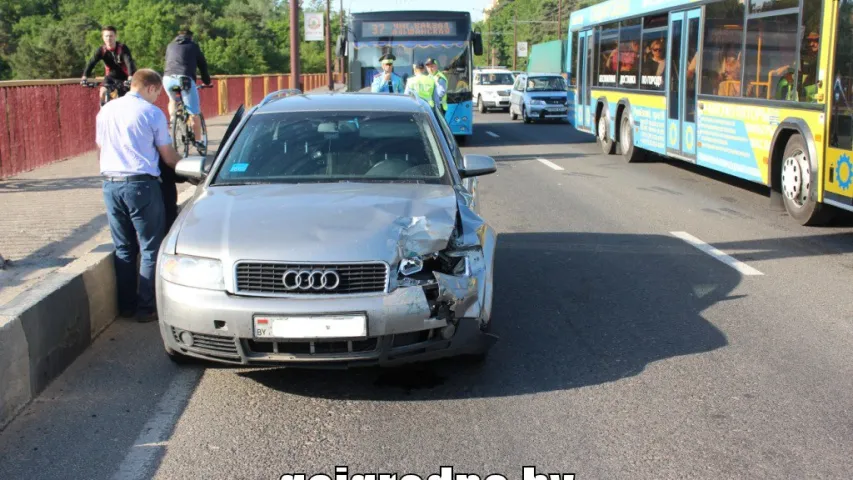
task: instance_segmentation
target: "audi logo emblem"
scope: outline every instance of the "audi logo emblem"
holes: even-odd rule
[[[286,271],[282,278],[284,286],[287,290],[335,290],[340,284],[340,277],[335,271],[329,270],[296,270],[292,269]]]

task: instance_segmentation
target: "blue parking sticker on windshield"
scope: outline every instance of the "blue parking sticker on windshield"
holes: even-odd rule
[[[248,163],[236,163],[231,166],[231,167],[229,171],[233,173],[236,172],[245,172],[247,169],[249,165]]]

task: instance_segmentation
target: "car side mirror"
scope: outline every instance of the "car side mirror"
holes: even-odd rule
[[[483,155],[469,154],[463,155],[463,168],[460,169],[460,175],[464,178],[480,176],[490,174],[496,172],[496,162],[492,157]]]
[[[176,174],[187,178],[191,180],[202,180],[206,177],[206,173],[204,170],[205,157],[201,156],[189,156],[178,161],[175,170]]]

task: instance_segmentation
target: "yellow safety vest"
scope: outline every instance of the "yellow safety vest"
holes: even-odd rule
[[[431,107],[434,107],[434,99],[433,99],[435,87],[435,82],[433,78],[427,75],[417,75],[408,79],[408,82],[410,89],[415,91],[419,97],[427,101]]]
[[[437,71],[434,77],[436,77],[436,85],[438,82],[438,78],[444,80],[445,86],[445,92],[441,99],[442,108],[447,112],[447,88],[449,87],[446,76],[440,71]]]

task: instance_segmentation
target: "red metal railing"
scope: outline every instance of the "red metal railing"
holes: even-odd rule
[[[98,89],[81,88],[78,79],[62,80],[18,81],[0,82],[0,178],[4,178],[95,149],[95,121],[98,110]],[[283,88],[290,88],[290,76],[286,74],[267,75],[266,90],[264,76],[214,76],[213,88],[199,90],[202,112],[208,118],[233,112],[241,105],[252,106],[260,102],[267,93]],[[303,92],[326,86],[327,79],[326,74],[302,74]],[[168,100],[164,91],[156,103],[168,116]],[[251,98],[246,98],[247,90],[251,90]]]

